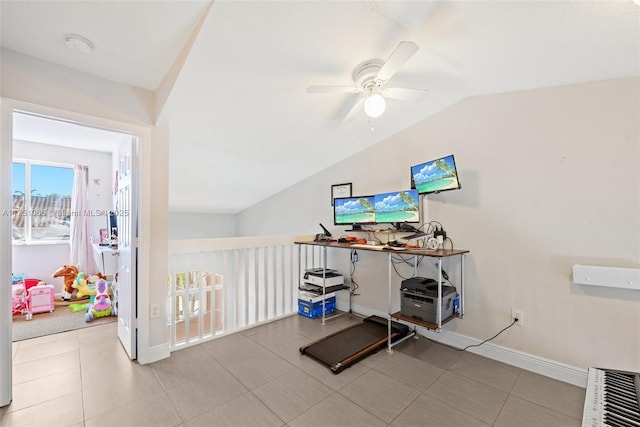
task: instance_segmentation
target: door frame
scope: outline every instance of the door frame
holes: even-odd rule
[[[149,344],[150,329],[148,311],[150,296],[150,262],[143,260],[150,260],[151,249],[149,244],[151,209],[149,196],[143,197],[145,193],[144,188],[150,185],[151,177],[150,148],[153,128],[68,111],[12,99],[0,97],[0,212],[11,208],[11,165],[13,157],[13,139],[12,112],[20,111],[54,118],[93,127],[131,134],[138,137],[139,147],[137,162],[138,168],[138,191],[139,196],[138,221],[139,228],[138,239],[138,281],[137,292],[138,318],[137,322],[138,338],[138,362],[147,364],[153,358]],[[11,298],[11,286],[0,286],[0,407],[7,405],[12,401],[12,360],[13,350],[11,330],[12,318],[10,310]],[[11,273],[11,239],[1,239],[0,244],[0,278],[3,282],[9,278]],[[11,215],[0,215],[0,228],[2,235],[9,236],[11,228]]]

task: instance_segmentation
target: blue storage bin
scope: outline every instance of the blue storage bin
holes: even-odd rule
[[[323,301],[312,303],[298,298],[298,313],[303,316],[313,319],[317,318],[322,316]],[[336,300],[335,296],[325,299],[325,315],[335,312],[336,308]]]

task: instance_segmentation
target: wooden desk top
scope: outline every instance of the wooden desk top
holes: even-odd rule
[[[388,254],[389,253],[403,255],[413,255],[433,257],[446,257],[468,253],[470,250],[460,249],[441,249],[433,250],[418,248],[405,248],[401,250],[372,248],[365,248],[364,246],[352,247],[352,243],[340,243],[336,241],[304,241],[302,242],[296,241],[295,244],[304,245],[309,245],[336,248],[361,250]]]

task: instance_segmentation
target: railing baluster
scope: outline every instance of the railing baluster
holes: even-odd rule
[[[293,238],[282,238],[264,239],[264,244],[255,244],[253,240],[239,238],[184,241],[170,241],[169,274],[167,278],[167,293],[168,339],[171,351],[193,345],[242,329],[297,313],[297,291],[300,268],[306,268],[318,255],[315,251],[309,252],[306,246],[301,253],[298,246],[294,252]]]
[[[218,284],[218,278],[219,276],[218,271],[222,269],[219,259],[222,253],[212,252],[210,253],[211,259],[211,268],[210,272],[211,276],[211,314],[212,312],[211,327],[212,335],[215,335],[217,332],[216,321],[217,323],[216,311],[218,307],[223,301],[223,299],[219,297],[216,291]]]
[[[254,255],[254,277],[253,284],[254,282],[255,303],[254,316],[255,314],[254,322],[251,323],[256,323],[261,320],[260,313],[261,302],[260,297],[261,281],[260,272],[261,250],[258,248],[254,248],[252,251]]]
[[[223,327],[227,326],[231,330],[235,330],[235,323],[231,320],[235,318],[235,314],[232,309],[235,305],[235,287],[231,285],[234,283],[232,274],[229,270],[229,251],[224,251],[222,256],[223,268],[223,283],[227,285],[227,292],[223,296],[223,303],[222,305],[224,322],[223,323]]]
[[[273,289],[271,295],[272,296],[270,300],[271,304],[271,312],[273,316],[278,316],[280,312],[279,312],[277,303],[279,298],[278,291],[280,288],[278,285],[278,279],[277,274],[278,270],[277,266],[277,262],[279,250],[282,246],[272,246],[271,267],[271,278],[273,285]]]

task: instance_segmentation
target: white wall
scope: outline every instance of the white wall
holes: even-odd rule
[[[163,308],[166,295],[167,259],[168,161],[168,132],[154,126],[154,106],[155,100],[153,92],[109,81],[10,51],[1,49],[2,69],[0,86],[3,102],[9,99],[12,104],[19,104],[22,109],[56,117],[61,117],[105,129],[120,130],[141,136],[139,159],[141,165],[139,201],[140,236],[139,240],[138,291],[138,359],[144,363],[168,356],[166,327],[161,318],[149,320],[149,304],[158,304]],[[4,132],[0,158],[11,151],[3,141],[6,137]],[[6,111],[2,118],[2,126],[10,126],[10,116]],[[0,200],[4,209],[10,202],[10,198]],[[1,317],[0,330],[5,330],[6,320]],[[4,264],[0,262],[1,274],[6,274]],[[2,181],[0,188],[9,183]]]
[[[201,238],[215,238],[232,237],[236,236],[236,215],[230,214],[221,214],[189,212],[169,212],[169,230],[168,234],[170,240]]]
[[[14,158],[38,161],[45,161],[71,165],[80,164],[88,166],[89,175],[88,198],[88,210],[96,212],[105,212],[111,208],[111,153],[83,150],[33,142],[15,140],[13,146],[13,154]],[[52,273],[62,265],[70,262],[70,246],[66,243],[53,243],[49,244],[25,245],[13,245],[12,252],[12,271],[16,273],[23,272],[30,278],[38,278],[54,285],[56,294],[61,293],[64,285],[63,278],[52,279]],[[106,228],[106,216],[88,216],[90,235],[94,242],[99,242],[99,228]]]
[[[237,215],[239,235],[321,232],[316,223],[332,224],[329,185],[352,181],[354,195],[409,188],[409,166],[454,153],[463,189],[427,197],[428,217],[440,221],[457,248],[470,249],[466,264],[466,316],[445,325],[444,329],[478,339],[488,338],[509,324],[511,307],[523,310],[525,324],[502,335],[493,342],[518,351],[578,367],[601,366],[640,371],[640,292],[573,285],[570,272],[574,263],[640,268],[640,82],[637,77],[469,98]],[[386,263],[378,257],[361,253],[357,269],[361,295],[353,303],[386,312]],[[330,264],[348,273],[347,251],[333,251]],[[458,283],[458,265],[444,266]],[[421,275],[433,275],[431,263],[422,264]],[[398,296],[394,290],[394,306],[399,309]],[[400,267],[401,274],[410,274],[410,268]],[[335,236],[342,234],[342,229],[332,227]],[[398,289],[399,278],[394,275],[394,289]]]
[[[129,123],[142,124],[149,124],[154,122],[154,106],[155,100],[153,92],[110,81],[81,72],[21,54],[14,51],[2,48],[0,52],[2,60],[2,96],[6,98],[26,101],[38,104],[86,114],[95,114],[96,116]]]

